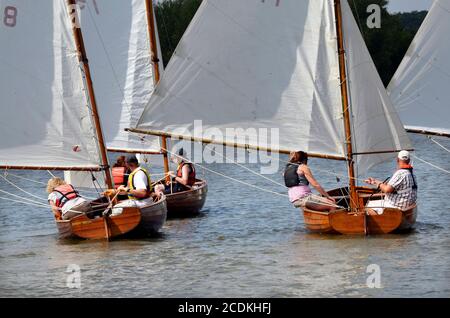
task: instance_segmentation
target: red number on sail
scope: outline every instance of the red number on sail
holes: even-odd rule
[[[16,25],[17,19],[17,15],[18,13],[17,8],[16,8],[12,6],[6,6],[4,10],[4,17],[3,21],[5,25],[6,26],[11,27],[15,27]]]

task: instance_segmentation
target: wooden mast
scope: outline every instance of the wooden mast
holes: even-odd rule
[[[91,75],[86,52],[81,29],[78,19],[78,13],[76,9],[76,0],[67,0],[72,26],[72,28],[79,60],[83,67],[91,106],[92,116],[93,118],[99,146],[102,163],[102,167],[105,173],[105,181],[108,188],[112,189],[113,187],[112,179],[107,156],[107,151],[105,146],[103,134],[98,112]]]
[[[153,75],[155,88],[158,83],[159,83],[160,79],[160,73],[159,64],[160,60],[158,56],[158,50],[156,34],[155,29],[155,20],[152,0],[145,0],[146,5],[147,23],[150,42],[151,55],[151,59],[153,66]],[[164,170],[166,174],[169,172],[169,164],[167,148],[167,136],[161,136],[162,143],[162,147],[161,152],[163,154],[164,164]],[[170,181],[170,176],[166,175],[166,181]]]
[[[355,211],[358,207],[358,200],[356,191],[355,174],[354,163],[353,156],[354,158],[352,143],[352,138],[350,112],[347,79],[344,42],[344,36],[342,28],[342,12],[340,0],[335,0],[335,13],[337,36],[340,75],[341,87],[341,91],[343,110],[345,134],[345,139],[346,146],[348,167],[350,200],[350,208]]]

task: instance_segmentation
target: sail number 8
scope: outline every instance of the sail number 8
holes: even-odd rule
[[[4,10],[4,17],[3,21],[5,26],[10,27],[15,27],[16,25],[18,12],[16,7],[11,6],[7,6]]]

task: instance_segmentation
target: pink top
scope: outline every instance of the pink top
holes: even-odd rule
[[[288,189],[288,193],[290,202],[292,203],[312,193],[312,192],[309,186],[303,185],[298,186],[292,187]]]

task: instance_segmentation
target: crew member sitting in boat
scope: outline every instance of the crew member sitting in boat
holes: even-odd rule
[[[63,180],[56,177],[49,180],[47,186],[48,197],[48,201],[50,204],[54,215],[57,220],[68,220],[81,214],[92,211],[91,203],[85,199],[81,197],[72,185],[68,184]]]
[[[377,200],[369,201],[367,205],[368,210],[367,213],[373,215],[382,214],[385,208],[394,208],[406,211],[413,207],[416,203],[417,199],[417,182],[413,172],[413,168],[411,164],[410,153],[404,150],[398,154],[397,161],[397,170],[387,184],[371,177],[364,181],[367,183],[378,187],[376,188],[386,195],[383,200]]]
[[[119,186],[123,185],[126,186],[128,182],[128,176],[131,172],[128,168],[126,164],[126,157],[122,155],[118,157],[115,164],[113,165],[112,172],[114,183],[116,190]]]
[[[186,191],[191,189],[196,182],[196,173],[194,165],[186,159],[186,153],[183,148],[180,148],[177,155],[173,155],[171,159],[174,163],[178,165],[176,172],[170,171],[168,173],[172,179],[165,185],[157,185],[155,190],[157,193],[162,192],[166,194],[181,192]]]
[[[288,193],[290,202],[294,204],[295,207],[305,208],[317,211],[330,211],[335,209],[335,199],[328,195],[328,194],[314,178],[310,169],[307,164],[308,160],[307,152],[299,151],[297,152],[291,152],[289,162],[285,169],[284,175],[285,185],[289,188]],[[322,196],[313,194],[309,185],[311,184]]]
[[[121,212],[118,208],[134,206],[142,208],[153,204],[153,197],[151,179],[149,173],[144,168],[140,167],[136,156],[132,155],[126,158],[126,163],[127,167],[131,172],[128,178],[128,186],[121,185],[115,190],[106,191],[109,196],[119,193],[119,195],[127,195],[128,199],[120,202],[113,207],[112,215],[120,214]]]
[[[116,162],[113,166],[112,171],[112,173],[114,184],[115,189],[118,189],[121,185],[126,186],[128,183],[128,177],[131,172],[129,168],[127,167],[126,162],[126,157],[122,155],[117,158]],[[120,201],[125,200],[129,197],[126,195],[119,195],[118,198]]]

